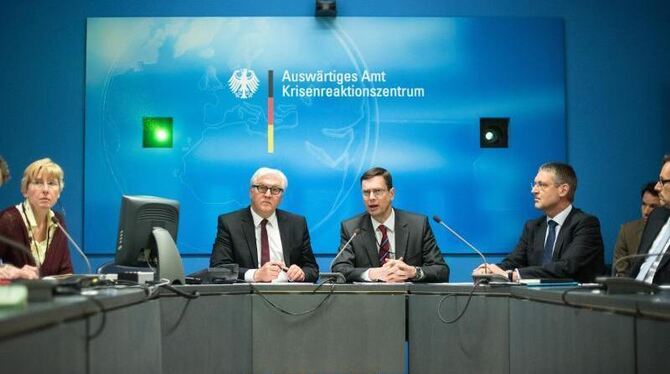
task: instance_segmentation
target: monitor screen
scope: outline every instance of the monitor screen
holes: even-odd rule
[[[179,210],[179,201],[150,196],[133,196],[123,195],[121,204],[115,260],[116,265],[144,267],[148,264],[152,267],[156,266],[157,248],[153,233],[154,228],[161,228],[166,230],[176,243],[177,237]]]

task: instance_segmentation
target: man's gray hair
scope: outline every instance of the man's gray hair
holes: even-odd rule
[[[543,170],[553,172],[554,176],[554,182],[558,184],[567,184],[569,187],[568,198],[570,202],[573,202],[577,188],[577,177],[573,167],[565,163],[559,162],[549,162],[540,166],[538,170]]]
[[[280,170],[266,167],[261,167],[254,173],[250,180],[250,186],[255,185],[258,180],[267,175],[273,175],[277,176],[281,179],[282,183],[282,187],[285,192],[288,186],[288,182],[287,178],[284,173]]]

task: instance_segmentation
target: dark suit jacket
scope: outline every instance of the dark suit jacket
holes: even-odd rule
[[[518,269],[522,278],[538,278],[571,279],[581,282],[593,282],[596,276],[601,275],[604,270],[604,247],[598,218],[573,207],[560,230],[554,248],[552,262],[542,266],[545,236],[547,225],[545,216],[526,222],[519,242],[514,250],[498,266],[505,270]]]
[[[403,261],[409,265],[421,267],[425,275],[421,282],[449,282],[449,269],[441,254],[426,216],[419,215],[395,209],[395,258],[403,257]],[[338,256],[332,266],[332,271],[343,273],[349,282],[364,280],[360,277],[368,268],[380,266],[375,234],[369,213],[365,213],[342,222],[340,235],[341,239],[339,248],[341,249],[356,228],[360,228],[360,232]]]
[[[614,250],[613,263],[614,264],[620,259],[626,256],[636,254],[640,244],[642,234],[645,224],[644,219],[639,219],[634,221],[628,222],[622,225],[617,238]],[[616,272],[622,274],[627,274],[631,269],[632,260],[623,260],[616,265]]]
[[[258,256],[253,218],[249,207],[240,210],[219,216],[217,234],[210,260],[210,266],[215,267],[222,264],[236,263],[240,266],[239,279],[243,279],[247,270],[258,268]],[[305,274],[305,282],[315,282],[318,277],[318,266],[312,251],[309,234],[305,218],[282,210],[275,210],[281,239],[284,261],[287,266],[296,265],[300,267]]]
[[[649,252],[653,243],[670,216],[670,208],[664,207],[658,207],[652,211],[647,221],[647,223],[643,232],[638,253],[645,254]],[[670,284],[670,252],[666,252],[661,261],[654,277],[653,283],[658,284]],[[634,265],[630,276],[634,278],[638,275],[641,265],[645,262],[645,258],[633,259]]]

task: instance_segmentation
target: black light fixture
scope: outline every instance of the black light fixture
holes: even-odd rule
[[[508,148],[508,143],[509,129],[508,129],[510,118],[480,118],[480,148]]]
[[[316,17],[336,17],[337,13],[336,8],[336,0],[316,0]]]

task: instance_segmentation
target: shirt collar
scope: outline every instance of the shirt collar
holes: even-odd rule
[[[259,227],[261,223],[264,218],[259,215],[250,207],[249,208],[251,212],[254,224],[254,227]],[[276,213],[276,212],[277,211],[273,212],[271,216],[267,218],[268,222],[268,224],[272,227],[278,227]]]
[[[37,227],[36,219],[33,212],[30,204],[27,199],[22,203],[15,206],[22,214],[25,224],[30,228]],[[52,226],[56,226],[52,219],[55,215],[53,211],[50,209],[47,215],[47,227],[51,228]]]
[[[394,232],[395,224],[395,212],[393,208],[392,207],[391,213],[385,222],[379,222],[376,220],[371,216],[372,226],[373,224],[373,229],[376,231],[380,225],[384,224],[385,225],[388,231]]]
[[[573,207],[571,203],[562,211],[552,218],[547,217],[547,223],[550,219],[551,220],[555,221],[558,225],[558,226],[562,226],[570,213]]]

